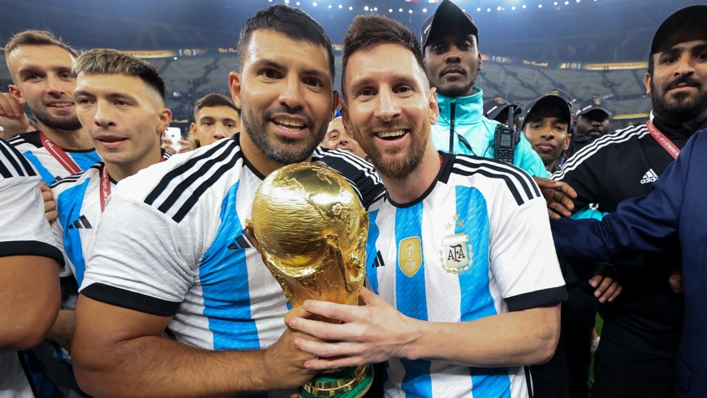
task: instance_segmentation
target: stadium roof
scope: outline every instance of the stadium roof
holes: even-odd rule
[[[322,24],[334,43],[340,43],[347,27],[355,15],[373,12],[386,15],[401,21],[417,33],[422,22],[436,7],[435,0],[404,1],[379,0],[143,0],[3,0],[3,11],[0,15],[0,44],[4,44],[12,34],[29,28],[50,30],[76,48],[83,49],[109,47],[125,50],[143,50],[234,47],[241,27],[256,10],[279,2],[302,8]],[[505,56],[552,61],[559,60],[585,62],[646,61],[652,36],[661,22],[675,10],[697,3],[701,0],[459,0],[458,4],[471,14],[479,27],[480,48],[482,52]]]

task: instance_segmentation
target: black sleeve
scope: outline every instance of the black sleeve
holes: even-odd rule
[[[552,175],[552,179],[564,182],[571,186],[577,192],[577,197],[575,200],[575,211],[578,211],[593,203],[597,203],[601,202],[601,194],[603,185],[601,182],[601,174],[605,168],[606,162],[606,150],[603,148],[596,150],[595,146],[591,145],[584,148],[577,153],[563,166],[562,170]]]

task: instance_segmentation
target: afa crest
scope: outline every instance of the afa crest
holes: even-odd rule
[[[471,246],[468,242],[468,236],[463,233],[459,234],[451,235],[442,239],[442,265],[446,272],[456,274],[460,274],[466,271],[471,267],[473,260],[473,254]]]
[[[401,240],[399,244],[398,263],[399,267],[403,273],[409,277],[414,276],[419,270],[422,264],[422,256],[421,241],[419,237],[411,237]]]

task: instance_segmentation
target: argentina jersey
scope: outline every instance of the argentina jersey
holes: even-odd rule
[[[41,177],[41,181],[49,185],[57,180],[73,174],[43,146],[39,137],[40,131],[33,132],[17,135],[8,139],[8,143],[12,145],[30,161],[37,170]],[[101,160],[94,148],[90,150],[76,151],[65,150],[65,152],[75,163],[82,171],[87,169]]]
[[[80,293],[95,300],[151,314],[173,317],[168,328],[178,341],[206,350],[245,350],[264,349],[275,343],[285,329],[283,317],[288,310],[287,301],[278,283],[270,273],[244,231],[245,222],[251,215],[252,200],[263,178],[244,157],[239,146],[239,135],[174,157],[168,161],[155,165],[121,181],[112,192],[97,232],[96,243],[89,257]],[[355,162],[350,154],[329,156],[326,151],[317,151],[313,160],[346,170],[345,175],[357,188],[365,203],[371,204],[384,190],[371,165]]]
[[[95,243],[95,229],[101,217],[100,190],[101,174],[105,165],[101,162],[92,166],[83,172],[65,178],[56,182],[50,186],[53,192],[57,206],[58,218],[51,223],[57,244],[65,255],[65,262],[68,266],[62,276],[68,276],[68,270],[75,277],[80,287],[83,280],[85,268],[85,254]],[[110,180],[111,191],[115,186],[115,182]]]
[[[372,289],[406,316],[432,322],[468,322],[503,313],[556,304],[567,298],[551,235],[545,202],[533,180],[524,172],[514,167],[490,160],[467,156],[443,154],[443,167],[432,185],[416,202],[400,205],[385,197],[369,208],[370,223],[367,256],[368,283]],[[515,398],[528,396],[528,387],[523,368],[471,368],[436,360],[410,360],[393,358],[387,362],[385,390],[388,397],[500,397]]]

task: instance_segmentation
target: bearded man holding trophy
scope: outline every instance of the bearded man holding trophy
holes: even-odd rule
[[[545,201],[533,179],[521,169],[491,160],[436,152],[430,136],[430,126],[438,119],[439,108],[424,71],[422,51],[413,33],[398,22],[377,15],[356,16],[344,39],[342,87],[344,126],[369,156],[386,187],[387,195],[370,206],[366,266],[369,289],[361,289],[362,307],[311,298],[293,309],[286,319],[290,328],[310,335],[294,337],[294,346],[315,356],[304,363],[307,369],[329,370],[387,361],[385,396],[456,397],[528,397],[533,391],[523,366],[547,362],[553,355],[559,338],[560,304],[567,296],[551,236]]]

